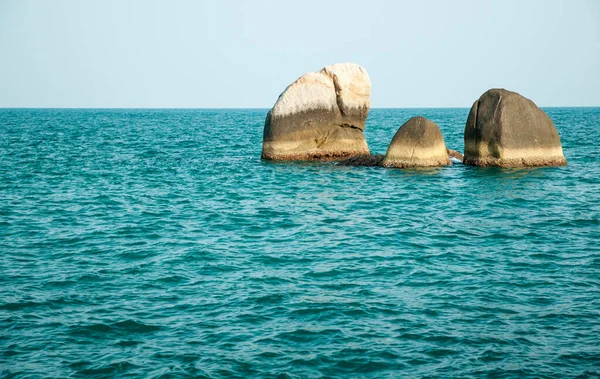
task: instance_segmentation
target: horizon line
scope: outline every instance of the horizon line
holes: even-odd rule
[[[56,109],[89,110],[93,109],[102,110],[114,110],[118,109],[129,110],[241,110],[268,110],[273,108],[265,107],[0,107],[0,110],[13,109],[30,109],[43,110]],[[370,107],[370,109],[470,109],[471,106],[466,107],[450,106],[441,106],[437,107],[433,106],[404,106],[402,107]],[[541,106],[538,105],[539,108],[600,108],[600,105],[587,105],[567,106],[563,105]]]

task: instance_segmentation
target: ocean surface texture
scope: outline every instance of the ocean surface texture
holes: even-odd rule
[[[600,378],[600,108],[552,108],[546,110],[557,126],[569,164],[565,167],[520,169],[475,168],[457,164],[446,168],[407,170],[375,168],[339,167],[331,163],[272,163],[259,160],[266,110],[0,110],[0,378],[117,377],[295,378],[314,377],[493,377]],[[369,116],[366,135],[373,153],[383,153],[398,127],[413,115],[425,115],[440,125],[448,147],[463,151],[462,134],[469,109],[374,109]]]

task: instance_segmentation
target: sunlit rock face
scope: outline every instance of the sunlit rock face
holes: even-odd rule
[[[400,127],[394,136],[387,150],[383,163],[384,167],[396,167],[400,168],[413,167],[429,167],[449,165],[451,164],[441,131],[437,124],[423,117],[419,116],[412,118]]]
[[[524,166],[561,166],[567,163],[563,154],[561,142],[557,131],[551,119],[530,100],[516,93],[503,89],[490,89],[481,96],[473,105],[470,111],[466,125],[464,135],[465,149],[463,162],[468,165],[485,166],[517,167]]]
[[[263,140],[262,158],[270,160],[333,160],[369,154],[369,149],[363,133],[370,106],[370,95],[371,83],[367,71],[359,65],[348,63],[330,65],[317,72],[307,73],[286,88],[268,114],[265,122]]]

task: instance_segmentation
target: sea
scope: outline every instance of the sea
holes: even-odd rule
[[[342,167],[330,162],[269,162],[260,160],[263,126],[268,109],[0,109],[0,378],[482,378],[600,378],[600,108],[544,108],[558,128],[568,166],[545,168],[484,168],[461,165],[424,169],[388,169],[380,167]],[[463,152],[463,132],[469,109],[371,109],[365,132],[372,153],[383,154],[397,129],[412,116],[425,116],[440,125],[447,147]]]

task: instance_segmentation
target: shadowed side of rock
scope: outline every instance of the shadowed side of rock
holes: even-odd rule
[[[343,160],[337,163],[337,165],[342,166],[372,167],[383,166],[384,155],[371,154],[371,155],[357,156]]]
[[[479,166],[521,167],[526,166],[561,166],[567,163],[563,153],[559,135],[551,119],[530,100],[516,93],[502,89],[491,89],[484,93],[473,105],[470,111],[465,128],[464,138],[465,144],[464,164]]]

